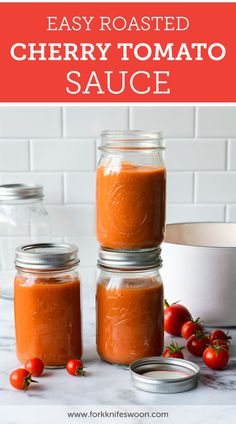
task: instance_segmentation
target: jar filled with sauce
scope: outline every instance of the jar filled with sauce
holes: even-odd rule
[[[14,306],[15,318],[16,350],[19,361],[23,363],[33,357],[38,357],[43,361],[46,367],[64,367],[70,358],[80,358],[82,354],[80,288],[80,279],[78,271],[79,260],[77,247],[69,244],[51,243],[40,243],[38,244],[25,245],[16,249],[16,263],[17,272],[14,284]]]
[[[163,286],[159,270],[161,266],[160,249],[156,248],[145,251],[118,251],[101,248],[99,252],[98,268],[100,269],[97,284],[96,304],[97,308],[97,350],[102,360],[115,364],[128,364],[143,357],[160,356],[163,351],[164,328],[163,319]]]
[[[121,132],[106,131],[102,133],[101,155],[97,170],[96,193],[96,224],[97,240],[102,247],[113,249],[147,249],[159,246],[164,240],[166,195],[166,171],[164,163],[161,133],[157,132],[129,131]]]

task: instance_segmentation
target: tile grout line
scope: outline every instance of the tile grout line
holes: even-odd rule
[[[64,172],[62,172],[62,204],[65,205],[67,201],[66,186],[66,173]]]
[[[83,173],[81,174],[88,173],[94,173],[94,168],[91,169],[81,170],[76,169],[56,170],[45,169],[39,170],[40,169],[34,170],[31,171],[35,174],[39,174],[43,173],[55,175],[56,174],[62,174],[63,172],[68,173],[73,173],[78,174]],[[31,170],[25,169],[17,169],[13,170],[0,170],[1,174],[10,174],[15,173],[13,174],[24,173],[30,173]]]
[[[197,203],[196,205],[190,201],[181,202],[177,201],[170,201],[166,203],[169,205],[174,205],[183,206],[187,205],[200,206],[226,206],[222,202],[218,201],[220,202],[215,201],[211,203],[202,202],[202,201]],[[86,201],[88,202],[72,203],[72,202],[64,204],[60,203],[50,203],[46,202],[46,206],[47,205],[55,207],[63,207],[65,206],[69,208],[80,207],[80,206],[85,207],[89,206],[91,207],[95,207],[95,202],[93,201],[90,202]],[[232,202],[232,203],[227,204],[227,206],[236,206],[236,202]]]
[[[61,111],[61,135],[62,139],[66,138],[65,135],[65,108],[66,107],[62,106]]]
[[[32,146],[33,142],[30,138],[29,140],[29,145],[28,147],[29,151],[28,155],[29,153],[29,171],[32,172],[33,170],[33,144]]]
[[[194,111],[194,138],[198,139],[196,138],[198,138],[198,133],[197,129],[198,123],[198,108],[199,107],[195,106]]]
[[[229,145],[230,147],[229,142],[230,144],[229,139],[226,139],[225,154],[226,154],[225,161],[225,169],[226,171],[230,170],[229,167],[229,158],[230,150]]]
[[[128,128],[130,131],[131,127],[131,117],[132,119],[131,112],[131,108],[129,105],[128,110]]]
[[[193,174],[193,203],[196,204],[197,204],[197,183],[196,185],[197,178],[196,171],[194,171]]]
[[[94,159],[93,170],[92,172],[96,171],[98,160],[98,147],[99,139],[95,138],[94,141]]]
[[[228,206],[226,203],[224,210],[224,221],[227,222],[228,222]]]
[[[95,202],[90,202],[72,203],[71,202],[69,203],[64,204],[60,203],[54,203],[56,202],[50,203],[47,202],[44,204],[55,207],[64,208],[64,205],[67,209],[70,208],[76,208],[81,206],[83,207],[87,207],[87,206],[95,208]]]
[[[164,139],[171,140],[177,140],[194,139],[195,137],[190,135],[180,135],[176,136],[172,135],[172,136],[165,135]],[[7,141],[13,141],[17,140],[21,141],[25,141],[29,140],[29,136],[26,136],[22,137],[0,137],[0,142]],[[66,134],[64,138],[66,138],[70,140],[92,140],[97,137],[93,136],[84,136],[86,135],[80,136],[82,135],[76,136],[71,136],[67,137]],[[31,139],[34,140],[59,140],[63,138],[62,136],[42,136],[44,137],[36,136],[32,136]],[[212,136],[208,135],[206,136],[199,136],[197,137],[198,139],[211,140],[224,140],[227,138],[221,135],[219,136]],[[132,123],[132,113],[130,110],[130,123]],[[234,136],[230,138],[236,138],[235,136]]]

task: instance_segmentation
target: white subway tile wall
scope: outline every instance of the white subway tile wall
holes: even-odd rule
[[[179,171],[208,170],[206,171],[215,170],[225,170],[226,154],[226,140],[220,139],[171,139],[166,139],[167,159],[167,169]]]
[[[82,204],[80,205],[48,206],[47,210],[48,209],[52,218],[52,228],[54,236],[79,236],[83,237],[95,235],[95,205],[90,205]]]
[[[25,171],[29,170],[30,163],[29,152],[29,142],[26,140],[21,140],[1,139],[0,137],[0,168],[1,172],[4,171]]]
[[[131,129],[162,130],[165,138],[168,175],[168,191],[167,222],[194,221],[236,221],[236,106],[219,106],[162,106],[136,106],[132,107],[112,106],[74,106],[56,107],[52,106],[12,107],[0,107],[0,183],[27,182],[42,183],[45,191],[45,202],[52,216],[53,232],[56,237],[68,237],[75,240],[83,241],[89,256],[91,238],[95,236],[95,172],[100,131],[104,129]],[[96,244],[91,244],[91,254],[94,255]]]
[[[92,171],[95,167],[95,140],[87,139],[78,139],[36,140],[31,140],[31,169],[35,171],[74,171],[78,170],[85,171]]]
[[[175,172],[169,171],[167,181],[167,195],[168,203],[189,203],[193,202],[194,191],[193,190],[194,187],[193,182],[194,176],[193,172]]]
[[[194,107],[181,107],[177,106],[173,107],[172,106],[162,107],[161,106],[155,107],[138,107],[132,107],[130,110],[130,129],[161,130],[163,133],[164,137],[194,137],[194,124],[195,120]]]
[[[35,137],[39,138],[48,137],[62,137],[62,121],[61,117],[62,111],[60,107],[0,107],[0,137],[11,138],[28,138]]]
[[[99,107],[83,106],[81,107],[69,107],[65,108],[64,113],[64,120],[63,124],[64,132],[65,137],[98,137],[101,131],[105,129],[110,130],[117,128],[121,130],[123,129],[127,129],[129,124],[128,121],[128,107]]]
[[[197,121],[197,131],[196,135],[199,137],[235,137],[236,119],[236,111],[235,107],[228,107],[222,106],[220,107],[205,107],[199,108],[198,112]]]

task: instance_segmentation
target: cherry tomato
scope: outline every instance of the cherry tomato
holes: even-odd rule
[[[32,376],[36,376],[36,377],[40,376],[43,372],[44,368],[44,364],[42,360],[38,358],[33,358],[29,360],[25,363],[25,369],[29,372],[30,372]]]
[[[165,299],[164,321],[164,330],[168,333],[172,335],[179,336],[181,335],[181,329],[184,323],[188,321],[192,318],[190,313],[186,307],[180,304],[176,303],[169,305],[167,301]]]
[[[222,330],[218,329],[213,331],[210,333],[210,343],[214,342],[213,341],[218,339],[219,340],[228,340],[228,342],[231,338],[231,337],[227,332],[227,334]]]
[[[206,348],[203,354],[203,358],[204,362],[209,368],[217,370],[223,369],[227,364],[229,359],[229,355],[228,351],[225,347],[221,346],[218,347],[210,345],[208,348]]]
[[[166,349],[163,354],[163,357],[167,357],[178,358],[184,359],[184,356],[182,352],[182,349],[184,349],[184,346],[179,346],[178,343],[171,342],[167,347],[166,345]]]
[[[214,341],[210,344],[213,346],[217,346],[216,347],[222,346],[226,348],[228,351],[229,349],[229,341],[227,340],[215,339],[217,340],[212,340]]]
[[[198,356],[202,356],[204,351],[207,347],[209,344],[209,338],[205,333],[201,331],[198,331],[194,334],[188,339],[186,347],[193,355]]]
[[[190,336],[194,334],[197,331],[203,331],[203,328],[200,322],[200,318],[195,319],[197,320],[190,320],[184,323],[181,329],[181,336],[186,339],[186,340],[190,338]]]
[[[31,375],[28,370],[21,368],[13,371],[10,375],[10,382],[13,387],[20,390],[24,390],[26,391],[32,382],[35,382],[36,384],[36,381],[32,380]]]
[[[73,359],[69,360],[66,366],[68,373],[74,376],[85,376],[86,374],[86,372],[84,370],[84,366],[82,361],[78,359]]]

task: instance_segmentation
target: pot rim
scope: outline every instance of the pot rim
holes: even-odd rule
[[[226,249],[232,250],[236,249],[236,243],[235,246],[223,246],[219,245],[219,246],[197,244],[181,243],[174,242],[168,241],[164,238],[163,244],[180,246],[185,247],[190,247],[206,249],[215,249],[213,250],[220,249],[228,250]],[[200,225],[202,224],[207,225],[205,224],[212,225],[221,225],[228,226],[232,225],[236,226],[236,222],[231,222],[211,221],[194,221],[190,222],[178,222],[174,223],[166,224],[166,228],[169,227],[175,226],[192,225]]]

